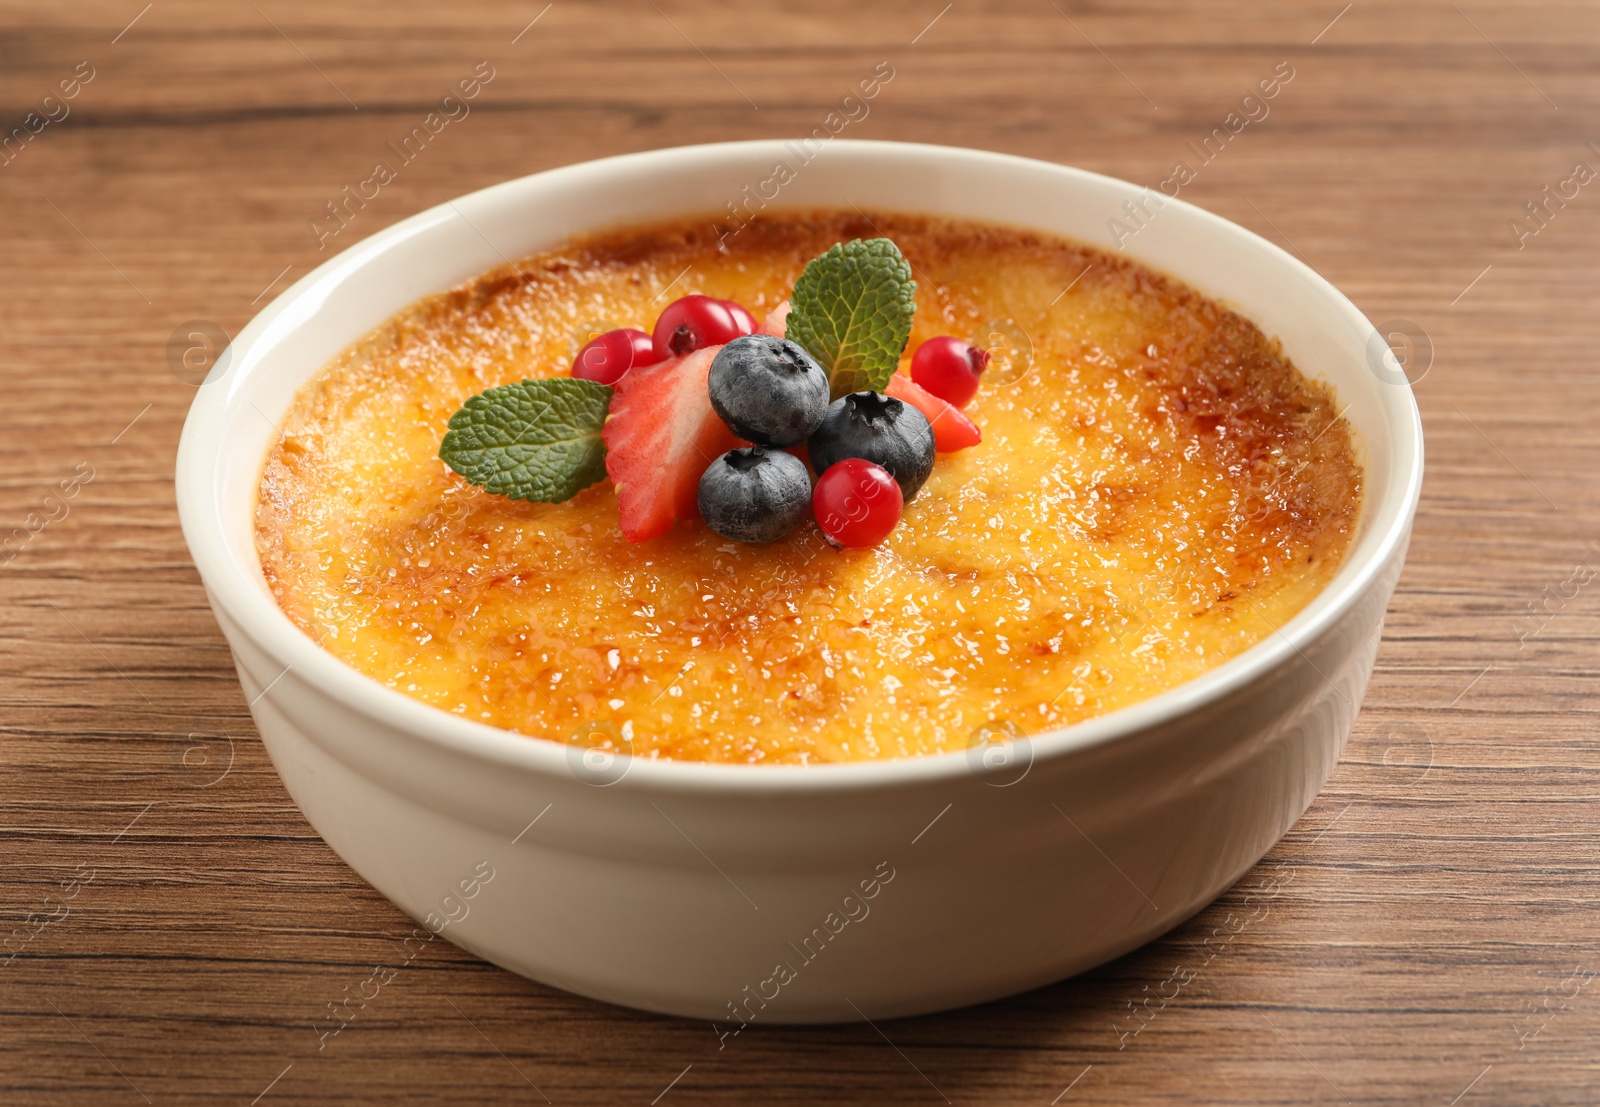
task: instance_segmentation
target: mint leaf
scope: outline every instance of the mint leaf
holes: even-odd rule
[[[915,306],[915,287],[910,267],[896,245],[886,237],[837,244],[808,264],[793,288],[785,336],[806,349],[830,375],[831,400],[861,390],[881,391],[887,386],[909,337]]]
[[[451,418],[438,455],[454,472],[491,493],[523,501],[562,502],[605,476],[605,449],[600,434],[608,412],[612,388],[575,377],[524,381],[487,390],[469,398]]]

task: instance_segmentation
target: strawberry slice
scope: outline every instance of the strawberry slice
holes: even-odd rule
[[[790,300],[785,299],[776,306],[765,318],[758,333],[780,337],[786,337],[786,321],[791,308]]]
[[[981,440],[980,429],[956,407],[924,390],[907,376],[898,372],[891,378],[886,390],[886,394],[912,406],[925,415],[933,428],[937,452],[954,452],[978,444]]]
[[[617,381],[602,435],[607,451],[606,470],[617,491],[621,530],[630,542],[641,542],[666,533],[677,519],[698,519],[697,493],[700,478],[710,463],[723,453],[744,443],[731,433],[710,405],[707,382],[711,364],[721,346],[711,346],[649,366],[637,366]]]

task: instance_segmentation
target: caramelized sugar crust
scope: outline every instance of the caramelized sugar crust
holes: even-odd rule
[[[1330,388],[1304,377],[1252,323],[1172,279],[1082,245],[1008,227],[875,213],[822,211],[759,219],[719,248],[709,220],[631,229],[576,242],[412,305],[328,365],[301,390],[265,463],[257,515],[257,545],[268,583],[284,610],[309,635],[362,673],[444,710],[533,736],[630,748],[636,755],[744,763],[792,763],[902,757],[964,748],[992,733],[1034,733],[1126,706],[1199,675],[1268,635],[1307,603],[1335,573],[1357,523],[1363,484],[1351,434]],[[489,496],[453,475],[436,456],[449,416],[473,392],[528,377],[563,375],[590,331],[650,324],[669,300],[695,291],[740,300],[759,318],[783,298],[806,262],[839,240],[890,235],[914,266],[919,309],[910,346],[944,333],[998,347],[984,386],[967,411],[984,431],[981,446],[939,458],[932,476],[889,539],[875,550],[833,551],[810,521],[774,546],[742,547],[693,522],[639,546],[623,540],[612,486],[603,482],[556,506]]]

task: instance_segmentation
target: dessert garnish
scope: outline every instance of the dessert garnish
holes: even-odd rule
[[[883,467],[897,481],[905,502],[910,502],[932,471],[935,458],[935,442],[931,425],[920,411],[896,398],[872,390],[852,393],[834,402],[808,444],[811,462],[824,473],[834,464],[850,458],[864,459]]]
[[[652,337],[643,331],[630,328],[610,330],[595,337],[583,346],[575,359],[572,371],[573,378],[590,380],[606,385],[612,385],[632,368],[653,363],[659,359],[655,356]]]
[[[949,336],[938,336],[923,342],[912,356],[911,379],[922,389],[958,408],[965,407],[977,393],[981,375],[990,361],[990,352]]]
[[[757,329],[753,318],[745,308],[731,302],[697,294],[682,297],[669,304],[657,320],[652,331],[652,339],[656,360],[683,356],[705,347],[725,344],[737,337],[753,333]]]
[[[900,486],[887,470],[873,462],[858,458],[847,458],[828,467],[819,479],[812,493],[812,506],[817,523],[830,543],[839,547],[870,547],[878,544],[891,532],[901,517],[903,502]]]
[[[475,394],[452,416],[438,454],[453,471],[489,492],[521,500],[559,503],[606,476],[615,485],[621,531],[633,543],[663,535],[680,519],[700,518],[717,534],[746,544],[772,542],[802,522],[809,507],[826,539],[838,547],[867,547],[883,542],[933,470],[936,453],[965,449],[981,441],[980,429],[959,410],[975,396],[989,354],[952,337],[931,338],[916,350],[909,377],[896,371],[908,341],[916,306],[911,268],[892,240],[880,238],[839,243],[806,265],[791,294],[757,330],[754,317],[738,303],[698,294],[678,298],[665,308],[649,333],[628,327],[595,336],[580,349],[569,377],[522,381]]]
[[[933,429],[937,452],[943,453],[954,452],[976,445],[982,438],[978,427],[952,404],[928,392],[905,375],[896,373],[890,380],[884,393],[917,409],[927,418]]]
[[[494,388],[470,397],[451,418],[440,449],[440,457],[457,473],[491,493],[527,501],[562,502],[606,476],[606,451],[600,439],[611,398],[611,387],[574,377],[523,381]]]
[[[630,371],[615,384],[610,417],[601,433],[606,447],[605,469],[616,489],[621,529],[629,542],[645,541],[666,533],[677,519],[691,520],[698,516],[698,484],[711,461],[730,449],[743,445],[711,407],[707,381],[719,345],[700,348],[689,354]]]
[[[811,353],[829,374],[832,400],[860,390],[882,391],[892,377],[908,339],[915,310],[915,286],[909,265],[891,239],[883,238],[837,244],[806,265],[791,294],[791,311],[786,321],[787,336]]]
[[[721,455],[706,470],[698,484],[698,506],[702,518],[717,533],[738,542],[767,543],[783,535],[803,519],[812,500],[812,487],[805,463],[792,453],[759,445],[731,450]]]
[[[737,338],[723,347],[714,358],[708,381],[709,399],[714,409],[733,433],[759,445],[777,447],[796,446],[813,436],[828,410],[830,380],[816,361],[796,343],[776,336],[754,334]]]

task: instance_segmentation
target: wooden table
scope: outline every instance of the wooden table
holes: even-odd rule
[[[1599,766],[1594,688],[1600,593],[1600,460],[1595,433],[1600,182],[1573,178],[1579,161],[1600,171],[1600,8],[1549,3],[1176,4],[812,3],[784,15],[693,0],[637,4],[227,2],[98,0],[72,6],[0,5],[0,125],[38,128],[0,167],[0,538],[22,529],[0,568],[0,745],[4,924],[34,936],[0,970],[0,1097],[9,1103],[365,1102],[742,1103],[1590,1103],[1600,1102]],[[495,73],[481,96],[359,214],[330,250],[468,189],[596,156],[700,141],[807,133],[880,61],[895,72],[850,137],[950,142],[1054,160],[1155,184],[1282,62],[1294,77],[1183,194],[1295,251],[1394,333],[1409,333],[1430,458],[1423,505],[1369,696],[1342,764],[1303,821],[1263,864],[1284,886],[1216,953],[1201,938],[1238,928],[1247,881],[1165,939],[1088,975],[987,1007],[873,1026],[753,1029],[720,1053],[711,1026],[615,1009],[517,978],[438,942],[324,1049],[311,1023],[394,951],[411,924],[334,857],[291,803],[265,756],[176,523],[173,454],[194,384],[168,365],[168,336],[192,319],[236,332],[273,294],[324,258],[310,222],[483,60]]]

